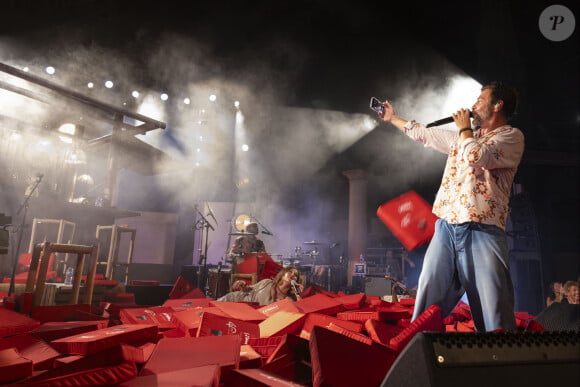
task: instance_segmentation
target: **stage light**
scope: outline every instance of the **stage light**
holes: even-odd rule
[[[64,162],[68,164],[76,164],[74,165],[82,164],[86,164],[87,161],[85,152],[80,149],[76,148],[74,148],[69,150],[65,153]]]
[[[90,89],[94,88],[94,83],[92,82],[88,82],[87,85],[88,88]]]
[[[183,102],[185,103],[183,104],[189,105],[191,102],[190,98],[184,98]]]
[[[114,84],[112,81],[109,80],[105,82],[105,87],[110,89],[111,88],[115,85]]]
[[[237,108],[239,108],[240,104],[240,102],[236,100],[235,102],[234,100],[234,106]]]
[[[197,147],[196,152],[200,153],[198,152],[201,152],[201,150],[202,149],[198,148]]]
[[[215,102],[217,98],[218,97],[214,94],[212,94],[209,96],[209,100],[212,102]]]
[[[47,74],[51,75],[55,74],[55,68],[52,66],[47,66],[45,70]]]
[[[135,91],[132,91],[131,95],[133,96],[131,97],[138,98],[140,94],[137,90],[133,90]]]
[[[76,131],[76,125],[71,123],[63,123],[58,129],[59,132],[62,133],[67,134],[73,137]]]
[[[199,137],[199,141],[203,141],[204,140],[203,136],[200,135]]]
[[[168,99],[168,94],[164,93],[163,92],[160,96],[160,99],[164,101],[167,101]]]
[[[26,65],[23,69],[24,72],[29,72],[29,67],[27,66]]]
[[[247,152],[249,150],[249,146],[247,144],[243,144],[241,147],[241,149],[243,152]]]
[[[197,161],[195,164],[196,167],[199,167],[200,165],[199,161],[198,163]]]

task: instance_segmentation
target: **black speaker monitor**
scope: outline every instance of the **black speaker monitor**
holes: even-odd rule
[[[456,333],[446,333],[424,332],[417,334],[399,356],[387,374],[381,386],[388,387],[444,386],[449,387],[505,387],[523,384],[527,387],[569,384],[578,385],[580,374],[580,348],[579,331],[553,332],[539,332]]]

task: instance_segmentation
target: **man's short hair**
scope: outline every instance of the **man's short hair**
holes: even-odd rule
[[[518,93],[516,89],[510,85],[506,83],[499,81],[495,81],[482,87],[482,91],[487,89],[491,89],[491,96],[492,98],[491,103],[494,104],[500,100],[503,101],[503,106],[502,111],[505,117],[509,119],[515,114],[518,103]]]

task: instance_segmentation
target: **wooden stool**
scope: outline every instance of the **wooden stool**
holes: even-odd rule
[[[33,250],[36,243],[41,243],[41,241],[35,241],[38,230],[38,226],[44,224],[49,225],[58,226],[56,237],[53,242],[58,244],[67,243],[71,243],[74,239],[76,228],[76,223],[61,219],[54,219],[34,218],[33,220],[30,241],[28,251],[28,253],[33,253]],[[59,256],[56,257],[54,268],[58,273],[60,275],[64,275],[65,267],[62,266],[65,261],[67,263],[63,266],[68,266],[68,255],[66,255],[64,260]],[[52,238],[50,237],[47,238],[46,231],[41,239],[45,241]],[[66,239],[65,232],[67,228],[70,228],[70,233]]]
[[[98,225],[96,229],[96,237],[99,244],[101,241],[100,235],[101,231],[111,231],[111,235],[108,253],[106,262],[100,262],[97,264],[106,265],[105,276],[106,279],[112,280],[115,269],[119,266],[124,266],[126,267],[124,284],[128,284],[129,270],[132,260],[136,235],[136,229],[117,225],[110,225],[104,226]],[[130,233],[131,235],[129,242],[128,254],[126,263],[119,263],[118,259],[121,236],[122,233]]]
[[[98,259],[98,245],[89,246],[85,245],[61,244],[54,244],[49,242],[45,242],[34,246],[26,285],[25,292],[34,292],[33,306],[40,306],[44,295],[45,284],[50,254],[55,253],[77,254],[77,258],[72,289],[72,295],[71,304],[78,303],[80,287],[86,255],[92,255],[91,264],[88,274],[86,278],[85,289],[84,303],[91,304],[93,295],[96,266]],[[36,277],[36,287],[34,284]]]

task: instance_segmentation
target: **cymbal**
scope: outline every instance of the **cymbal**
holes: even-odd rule
[[[309,241],[303,242],[303,244],[308,245],[319,245],[323,243],[317,241],[313,240],[314,241]]]
[[[258,235],[255,233],[239,232],[233,232],[235,233],[230,233],[227,235],[234,236],[241,236]]]

